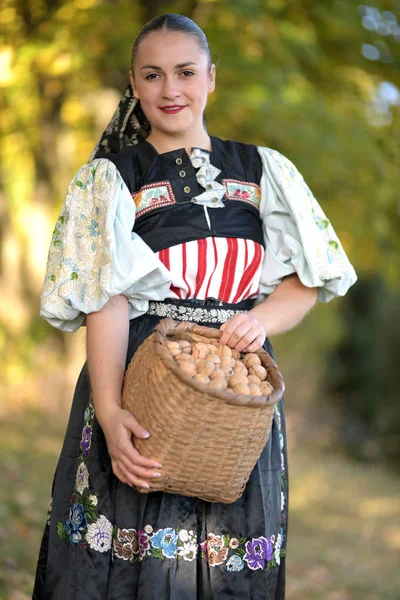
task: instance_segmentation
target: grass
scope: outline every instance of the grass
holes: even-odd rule
[[[312,438],[298,439],[294,435],[290,438],[291,416],[288,420],[289,428],[289,471],[291,480],[288,549],[287,600],[398,600],[400,596],[399,554],[400,546],[400,482],[395,475],[382,466],[354,463],[340,453],[331,453],[312,442]],[[50,495],[51,482],[68,416],[48,411],[27,410],[5,413],[0,424],[0,440],[2,479],[0,502],[0,600],[26,600],[30,598],[39,545]]]

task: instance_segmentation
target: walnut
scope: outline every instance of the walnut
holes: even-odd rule
[[[194,378],[197,382],[204,384],[209,384],[210,380],[210,378],[206,375],[203,373],[199,373],[195,375]]]
[[[199,359],[196,361],[196,365],[198,372],[199,373],[204,374],[209,377],[211,376],[214,370],[214,364],[207,360]]]
[[[213,389],[218,390],[225,390],[228,386],[228,385],[225,379],[221,378],[215,378],[217,379],[213,379],[210,383],[210,387]]]
[[[252,366],[249,370],[250,375],[256,375],[262,381],[266,379],[267,375],[267,370],[261,365],[254,365],[256,366]]]
[[[254,353],[250,353],[246,354],[243,360],[243,362],[248,369],[257,365],[261,365],[261,361],[258,355]]]

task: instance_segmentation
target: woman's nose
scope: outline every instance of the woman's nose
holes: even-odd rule
[[[180,95],[179,83],[176,81],[174,77],[166,77],[164,81],[163,94],[164,97],[169,98],[174,98]]]

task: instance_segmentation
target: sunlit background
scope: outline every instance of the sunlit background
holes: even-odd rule
[[[95,143],[111,117],[126,86],[132,42],[143,23],[160,13],[177,12],[193,18],[206,32],[217,69],[217,87],[207,106],[207,128],[212,135],[275,148],[291,159],[300,170],[334,226],[360,278],[345,298],[318,305],[297,329],[272,340],[287,387],[285,400],[288,423],[290,484],[287,600],[398,600],[400,596],[400,290],[400,6],[396,0],[365,5],[349,0],[185,0],[168,2],[139,0],[3,0],[0,10],[0,86],[1,90],[0,149],[0,439],[1,451],[0,544],[0,599],[29,599],[54,470],[62,442],[76,379],[85,359],[85,330],[63,335],[39,317],[39,297],[51,235],[68,184],[77,169],[87,161]]]

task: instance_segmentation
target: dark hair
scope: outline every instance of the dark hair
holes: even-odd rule
[[[193,21],[188,17],[178,14],[164,14],[154,18],[145,24],[137,36],[132,49],[131,64],[132,72],[135,71],[133,67],[141,41],[149,34],[156,31],[172,31],[181,32],[193,36],[196,40],[201,50],[207,55],[208,61],[208,70],[210,71],[212,63],[210,50],[207,38],[202,29]]]

